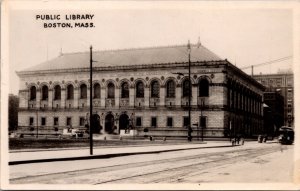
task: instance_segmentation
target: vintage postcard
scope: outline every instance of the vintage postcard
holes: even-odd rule
[[[86,190],[214,190],[239,189],[300,190],[298,110],[300,47],[300,1],[86,1],[25,1],[9,0],[1,2],[1,189],[8,190],[47,190]]]

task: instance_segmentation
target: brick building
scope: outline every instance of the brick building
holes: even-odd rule
[[[133,49],[99,51],[93,53],[94,66],[93,71],[93,103],[94,113],[98,115],[100,124],[103,128],[102,132],[118,134],[128,128],[137,130],[138,136],[151,135],[158,136],[185,137],[189,120],[188,115],[189,91],[191,91],[191,124],[200,123],[205,137],[225,137],[231,134],[242,133],[248,136],[257,135],[263,126],[263,116],[262,100],[264,87],[259,83],[226,60],[220,58],[202,45],[191,45],[191,79],[187,76],[188,66],[188,54],[186,45],[178,46],[157,47]],[[89,80],[89,52],[63,54],[56,58],[26,70],[17,72],[21,82],[19,94],[20,99],[19,126],[20,131],[34,134],[36,127],[41,132],[53,132],[60,133],[66,128],[84,128],[88,118],[90,93]],[[200,129],[193,125],[193,135],[199,134]],[[179,76],[178,73],[185,73]]]
[[[284,125],[287,126],[293,127],[294,125],[294,82],[293,73],[288,73],[268,74],[253,75],[253,79],[254,78],[268,89],[265,90],[268,92],[276,92],[280,93],[283,97],[284,103]]]
[[[274,91],[276,92],[265,92],[264,95],[264,129],[264,133],[274,137],[278,132],[279,128],[284,125],[284,99],[282,95],[278,92]]]

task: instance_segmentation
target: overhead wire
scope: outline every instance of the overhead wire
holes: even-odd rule
[[[282,57],[277,59],[266,62],[261,63],[257,64],[244,67],[240,68],[240,69],[244,70],[245,69],[251,68],[252,66],[254,67],[266,65],[275,63],[285,61],[293,58],[292,54],[291,56]],[[178,50],[187,55],[189,54],[185,51],[182,51],[184,50],[177,48],[179,47],[174,47]],[[197,60],[198,59],[200,58],[197,58],[191,55],[191,58],[193,58]]]
[[[244,67],[240,68],[241,69],[247,69],[252,67],[253,65],[253,67],[256,66],[254,67],[261,66],[271,64],[278,62],[280,62],[291,59],[294,57],[292,56],[288,56],[284,57],[277,59],[266,62],[261,63],[257,64]]]

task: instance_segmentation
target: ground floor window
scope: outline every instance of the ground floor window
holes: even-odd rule
[[[33,116],[32,118],[31,116],[29,119],[29,125],[32,126],[33,126],[34,120]]]
[[[167,127],[173,127],[173,117],[167,117]]]
[[[78,125],[83,126],[84,126],[84,120],[85,122],[84,117],[80,117],[80,121],[79,119],[80,124]]]
[[[41,125],[44,126],[46,125],[46,119],[47,118],[43,117],[41,119]]]
[[[58,118],[59,117],[54,117],[54,126],[58,126],[59,125]]]
[[[184,116],[183,119],[183,127],[185,127],[189,126],[190,120],[189,122],[189,117],[188,116]]]
[[[67,117],[67,123],[66,121],[67,125],[67,126],[71,126],[72,124],[71,117]]]
[[[141,127],[142,125],[142,118],[140,117],[136,117],[136,127]]]
[[[157,117],[152,117],[151,120],[151,127],[157,127]]]
[[[207,122],[207,117],[205,116],[200,116],[200,127],[202,128],[206,128]]]

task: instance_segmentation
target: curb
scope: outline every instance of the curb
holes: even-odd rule
[[[53,151],[70,150],[79,150],[88,149],[91,147],[86,146],[84,147],[75,147],[63,148],[39,149],[24,149],[10,150],[9,153],[13,153],[28,152],[32,152],[49,151]],[[156,144],[147,144],[137,145],[131,144],[133,145],[126,145],[126,147],[139,147],[144,146],[142,147],[154,146],[158,146],[175,145],[180,145],[183,143],[177,143],[173,144],[169,143],[160,143]],[[92,147],[95,149],[102,148],[122,148],[125,146],[112,145],[109,145],[105,146],[96,146]],[[196,142],[194,143],[188,143],[191,144],[207,144],[207,142]]]
[[[241,146],[239,145],[234,145],[236,146],[228,145],[224,145],[222,146],[202,147],[187,148],[175,149],[171,149],[154,151],[134,152],[121,153],[107,154],[99,155],[85,156],[73,157],[57,158],[41,159],[29,160],[15,161],[11,161],[7,164],[12,165],[26,164],[33,163],[51,162],[64,161],[80,160],[93,159],[103,159],[116,157],[133,155],[144,154],[154,154],[164,152],[178,151],[185,150],[200,149],[215,148],[219,148],[230,147]]]

